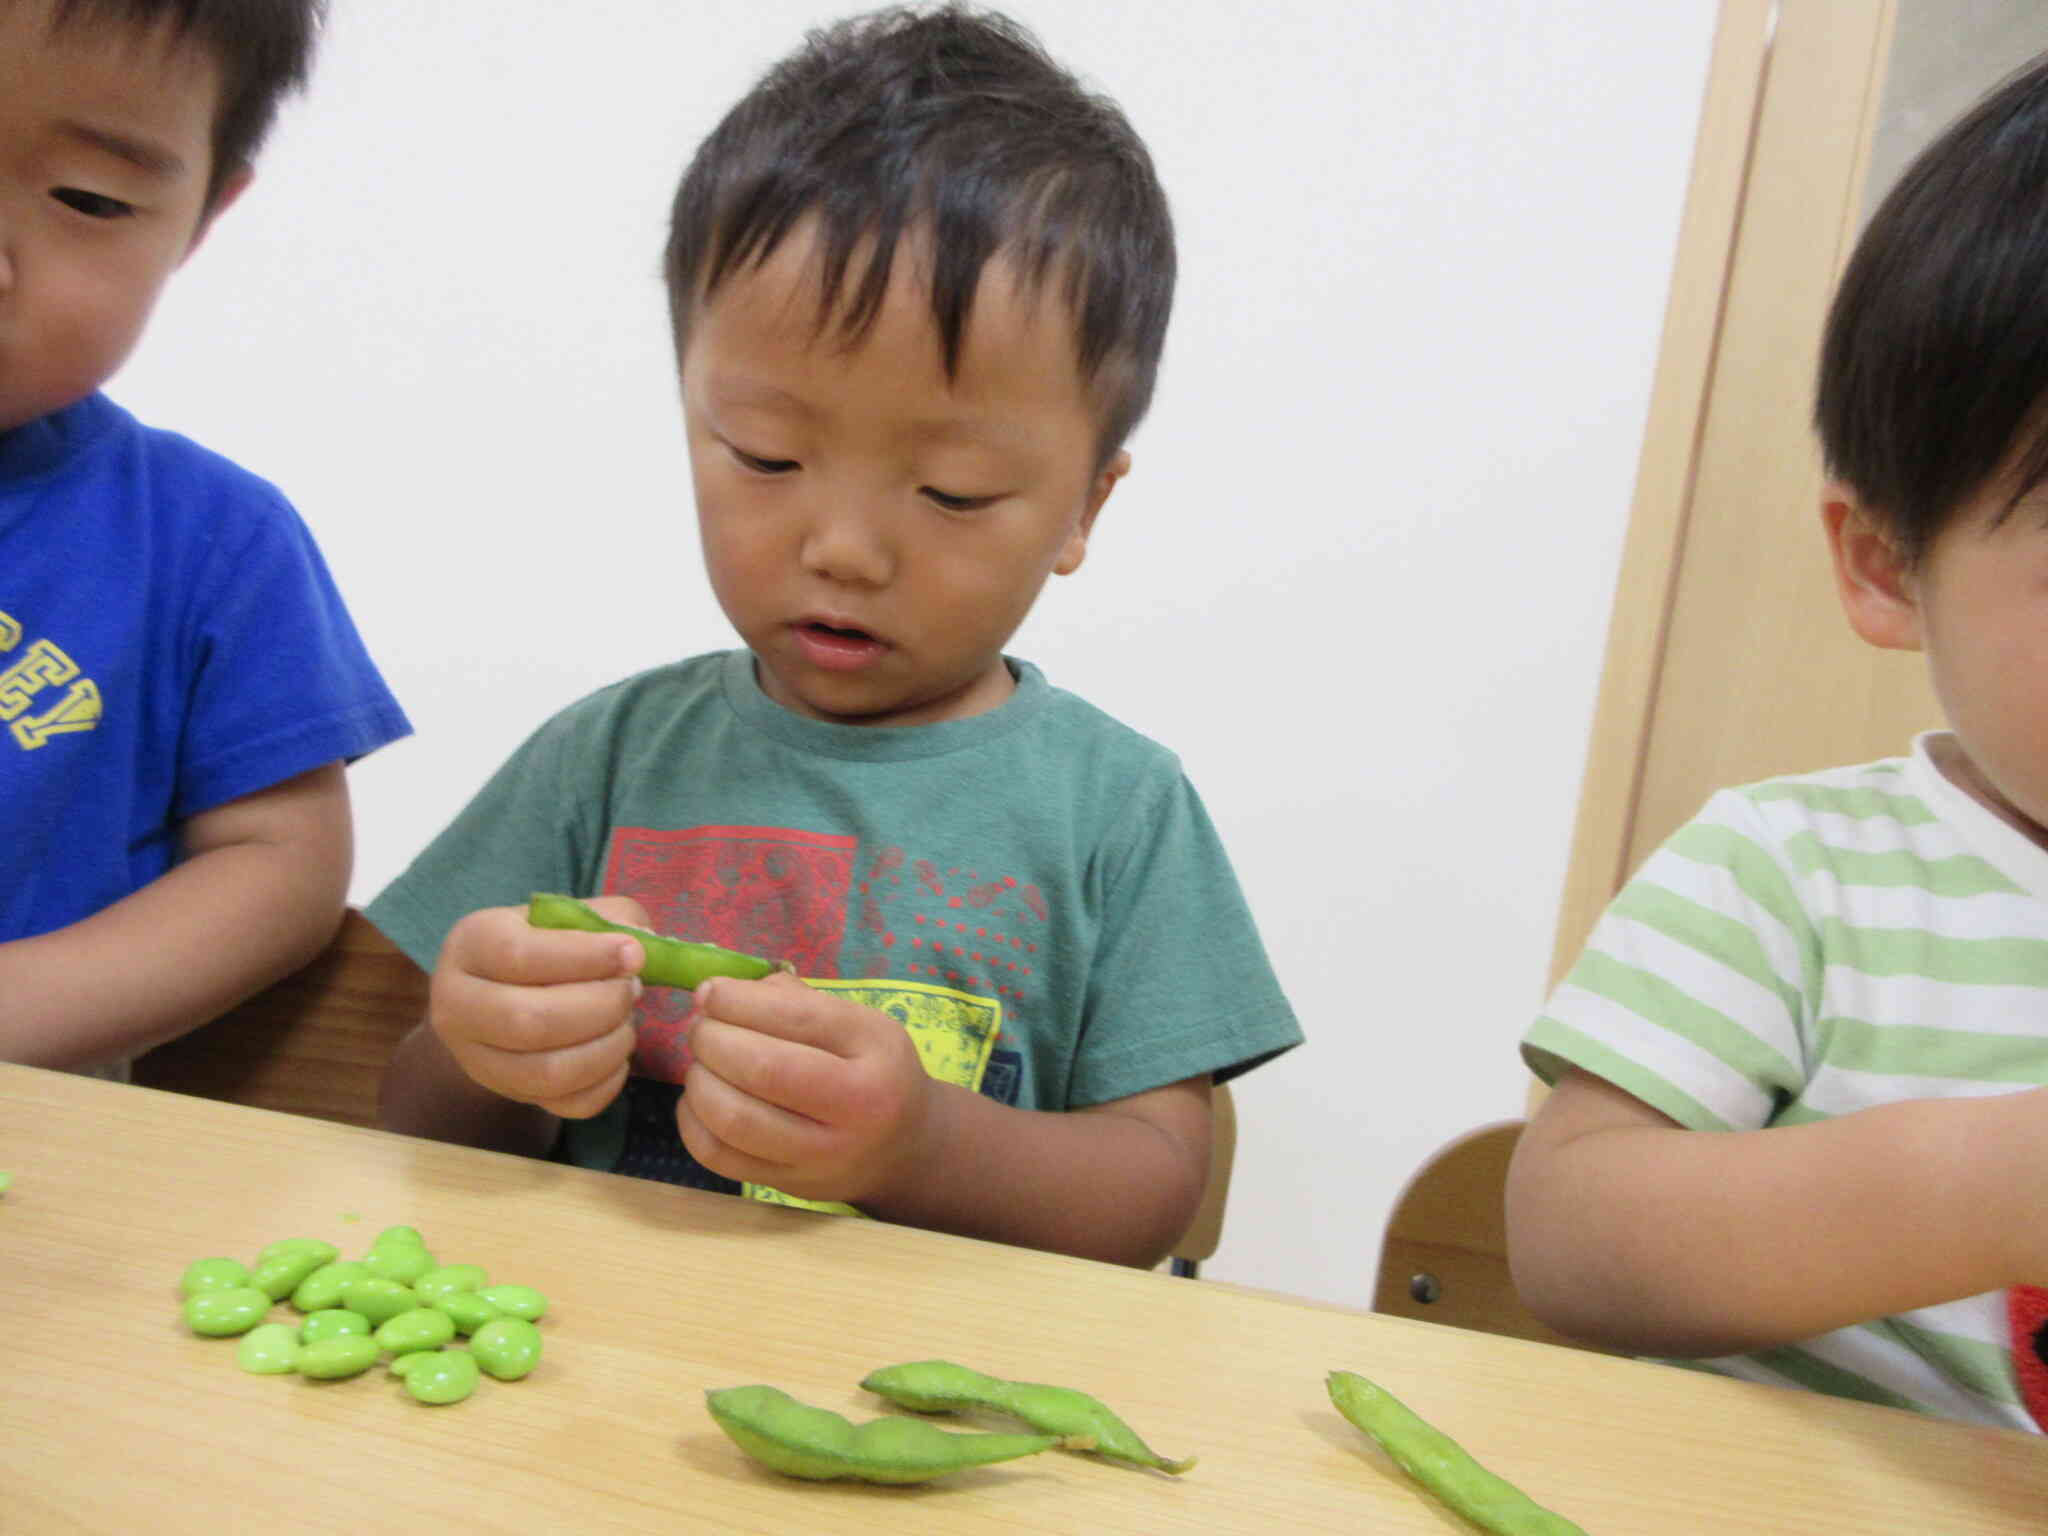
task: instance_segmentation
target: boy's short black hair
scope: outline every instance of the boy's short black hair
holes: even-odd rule
[[[1847,483],[1886,525],[1909,564],[1917,563],[1953,513],[2010,465],[2015,477],[2001,517],[2048,478],[2048,53],[1998,86],[1919,155],[1881,204],[1859,240],[1830,308],[1823,344],[1814,417],[1830,474]]]
[[[1169,209],[1146,148],[1115,103],[1086,90],[1018,24],[1001,15],[950,4],[933,10],[894,9],[858,16],[810,33],[804,46],[769,71],[701,145],[682,178],[673,203],[665,270],[678,353],[685,349],[695,306],[730,277],[767,259],[798,222],[815,217],[824,260],[820,331],[836,316],[848,341],[871,326],[884,296],[896,248],[907,230],[930,238],[932,311],[949,377],[954,372],[980,275],[992,255],[1005,254],[1034,291],[1056,278],[1075,319],[1078,367],[1101,401],[1100,460],[1106,463],[1142,417],[1152,394],[1173,294],[1176,255]]]
[[[51,19],[54,30],[94,24],[122,26],[142,33],[161,26],[172,41],[201,47],[215,62],[221,75],[220,99],[215,118],[206,206],[212,208],[225,180],[253,163],[285,94],[306,84],[317,37],[324,20],[326,0],[53,0]]]

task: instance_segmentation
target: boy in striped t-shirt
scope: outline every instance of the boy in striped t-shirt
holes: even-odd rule
[[[1507,1189],[1515,1281],[1531,1309],[1565,1333],[1627,1352],[1693,1360],[1725,1373],[2025,1430],[2047,1425],[2048,1180],[2048,686],[2048,55],[1987,96],[1916,160],[1861,237],[1828,317],[1815,415],[1830,474],[1822,517],[1849,623],[1871,645],[1924,651],[1949,729],[1920,736],[1905,757],[1723,791],[1652,856],[1616,899],[1522,1046],[1531,1068],[1556,1086],[1523,1135]]]

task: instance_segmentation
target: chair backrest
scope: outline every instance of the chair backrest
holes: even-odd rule
[[[1430,1156],[1410,1180],[1390,1215],[1384,1234],[1373,1305],[1376,1311],[1480,1331],[1584,1348],[1538,1321],[1521,1302],[1509,1274],[1503,1193],[1509,1162],[1526,1121],[1512,1120],[1483,1126],[1459,1136]]]
[[[1217,1084],[1212,1087],[1212,1126],[1209,1173],[1203,1196],[1192,1223],[1171,1252],[1171,1270],[1176,1276],[1197,1277],[1200,1263],[1213,1256],[1219,1245],[1234,1162],[1237,1128],[1233,1097],[1227,1085]]]
[[[310,963],[213,1022],[143,1055],[133,1064],[133,1080],[139,1084],[362,1126],[376,1124],[380,1077],[399,1039],[425,1018],[428,977],[355,908],[349,908],[333,941]]]

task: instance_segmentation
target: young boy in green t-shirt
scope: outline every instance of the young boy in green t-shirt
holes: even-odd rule
[[[369,913],[434,975],[429,1019],[403,1043],[385,1082],[391,1127],[774,1199],[842,1205],[905,1223],[1145,1265],[1164,1255],[1192,1217],[1208,1172],[1210,1085],[1300,1040],[1212,825],[1173,757],[1002,652],[1049,576],[1078,569],[1151,395],[1175,277],[1171,221],[1146,150],[1114,105],[1089,94],[1003,18],[952,8],[865,16],[815,34],[741,101],[699,149],[675,197],[666,265],[701,538],[714,592],[747,648],[652,670],[593,695],[542,727]],[[706,983],[687,1001],[637,982],[637,940],[529,929],[518,904],[537,890],[604,891],[612,915],[791,962],[802,977]]]

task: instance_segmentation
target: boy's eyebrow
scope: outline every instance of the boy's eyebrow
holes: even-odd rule
[[[56,126],[66,136],[99,149],[158,179],[171,180],[181,176],[187,168],[184,159],[173,151],[145,139],[111,130],[78,119],[62,119]]]

